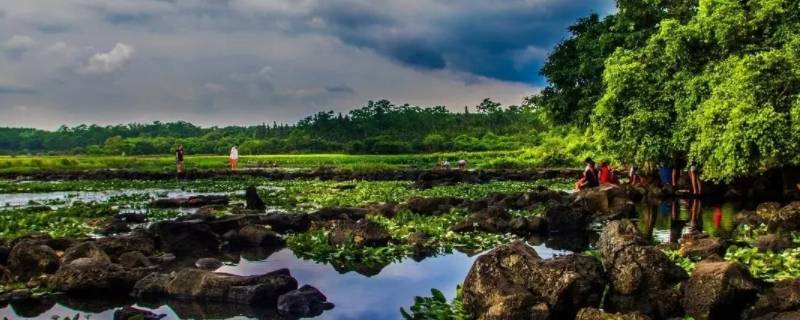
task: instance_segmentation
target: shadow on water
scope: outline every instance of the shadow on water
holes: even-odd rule
[[[691,232],[703,232],[710,235],[725,238],[731,238],[734,227],[734,216],[742,208],[741,204],[729,202],[720,203],[706,202],[695,199],[667,199],[656,202],[646,202],[640,205],[638,209],[639,218],[638,225],[644,235],[656,242],[677,244],[683,234]]]
[[[408,309],[416,296],[429,296],[431,287],[439,289],[451,300],[455,295],[455,289],[464,279],[470,267],[479,254],[469,255],[460,252],[432,257],[416,261],[410,258],[385,266],[375,274],[369,276],[353,271],[342,272],[330,265],[299,258],[289,249],[278,250],[252,250],[227,253],[221,258],[226,264],[216,271],[240,275],[250,275],[261,274],[281,268],[288,268],[300,284],[309,284],[321,290],[335,306],[332,310],[327,311],[318,318],[339,320],[360,319],[398,319],[400,307]],[[228,318],[281,319],[274,314],[274,309],[228,304],[201,303],[189,301],[163,300],[157,301],[134,301],[124,298],[117,300],[95,297],[82,299],[59,296],[51,299],[12,305],[0,309],[0,318],[19,319],[51,319],[55,316],[74,316],[80,312],[82,320],[87,314],[93,319],[112,319],[115,309],[129,305],[167,315],[164,319],[224,319]],[[549,248],[551,244],[568,243],[558,248],[572,247],[576,243],[562,239],[555,240],[549,239],[537,241],[529,238],[529,242],[542,258],[550,258],[556,255],[569,254],[570,250]],[[183,267],[189,264],[189,260],[176,263],[175,267]]]

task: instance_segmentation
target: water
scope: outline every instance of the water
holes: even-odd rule
[[[734,228],[734,215],[740,211],[742,206],[738,204],[729,202],[723,203],[705,203],[699,200],[683,199],[670,199],[655,203],[643,203],[637,209],[639,216],[638,225],[641,232],[659,243],[678,243],[683,234],[694,231],[699,231],[714,236],[725,238],[730,238]]]
[[[32,193],[0,193],[0,207],[24,207],[33,204],[56,204],[54,207],[80,201],[81,202],[105,202],[116,196],[146,195],[152,199],[163,198],[178,198],[202,195],[226,195],[226,193],[211,193],[207,192],[201,193],[167,189],[122,189],[124,190],[102,191],[63,191]]]
[[[428,258],[418,262],[411,259],[388,265],[373,276],[366,276],[353,271],[341,273],[329,265],[298,258],[288,249],[283,249],[263,258],[261,252],[242,253],[237,262],[222,267],[217,271],[241,275],[260,274],[287,267],[300,284],[308,284],[319,288],[336,307],[322,314],[319,319],[347,320],[352,319],[400,319],[400,307],[409,309],[415,296],[429,296],[431,287],[442,291],[448,299],[454,298],[457,285],[462,283],[470,267],[478,255],[469,256],[459,252],[442,256]],[[78,300],[54,300],[34,307],[23,305],[13,305],[0,309],[0,317],[12,319],[51,319],[55,316],[73,316],[80,313],[83,320],[87,315],[92,319],[112,319],[114,310],[125,305],[130,305],[168,315],[163,319],[209,318],[245,319],[268,317],[272,311],[243,306],[203,304],[177,301],[159,302],[152,304],[136,303],[132,301],[106,301],[94,298],[90,302]],[[549,249],[544,244],[533,247],[543,259],[570,253],[569,251]]]

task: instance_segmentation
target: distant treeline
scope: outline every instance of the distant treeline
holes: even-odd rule
[[[514,150],[537,143],[537,132],[546,129],[544,117],[530,107],[504,106],[487,99],[471,109],[465,107],[464,112],[452,112],[442,106],[424,107],[405,105],[397,106],[386,100],[373,102],[344,114],[327,111],[309,116],[295,124],[269,124],[204,128],[185,122],[116,125],[112,126],[85,125],[62,127],[55,131],[19,128],[0,128],[0,152],[8,154],[76,154],[139,155],[171,153],[177,144],[184,144],[189,152],[195,154],[225,154],[232,145],[238,144],[243,154],[334,152],[362,154],[386,154],[448,151]]]

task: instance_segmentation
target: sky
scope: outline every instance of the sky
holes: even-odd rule
[[[387,99],[395,103],[427,106],[444,105],[454,110],[476,105],[487,97],[506,105],[518,103],[547,84],[537,73],[553,46],[567,36],[566,28],[578,18],[593,13],[603,15],[614,11],[613,0],[19,0],[0,0],[0,126],[54,129],[62,125],[123,123],[185,120],[202,126],[293,122],[318,111],[329,110],[346,112],[371,100]]]

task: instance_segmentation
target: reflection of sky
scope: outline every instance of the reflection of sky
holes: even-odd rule
[[[11,207],[25,206],[32,202],[44,202],[58,200],[69,203],[77,201],[86,202],[104,202],[115,196],[139,194],[147,194],[152,198],[176,198],[203,195],[225,195],[225,193],[206,192],[202,193],[178,190],[156,189],[137,189],[133,190],[93,191],[61,191],[49,192],[27,193],[0,193],[0,206]]]
[[[442,291],[449,300],[455,296],[456,287],[461,284],[477,255],[471,257],[459,252],[444,256],[428,258],[420,262],[409,259],[387,266],[377,275],[369,277],[353,272],[341,274],[331,266],[297,258],[290,250],[284,249],[261,261],[250,261],[243,259],[236,266],[224,266],[217,271],[243,275],[261,274],[282,268],[288,268],[300,285],[308,284],[320,289],[336,307],[324,313],[320,318],[341,320],[358,319],[400,319],[400,307],[408,309],[412,303],[415,296],[429,296],[431,287]],[[53,315],[65,316],[74,315],[78,312],[59,305],[57,305],[35,319],[52,319]],[[541,245],[534,247],[538,254],[544,259],[569,252],[552,250]],[[167,305],[156,309],[156,313],[168,315],[165,319],[178,319],[175,314]],[[20,319],[10,307],[0,309],[0,318]],[[107,311],[102,313],[91,315],[91,319],[113,319],[113,311]],[[82,316],[87,314],[81,311]]]

